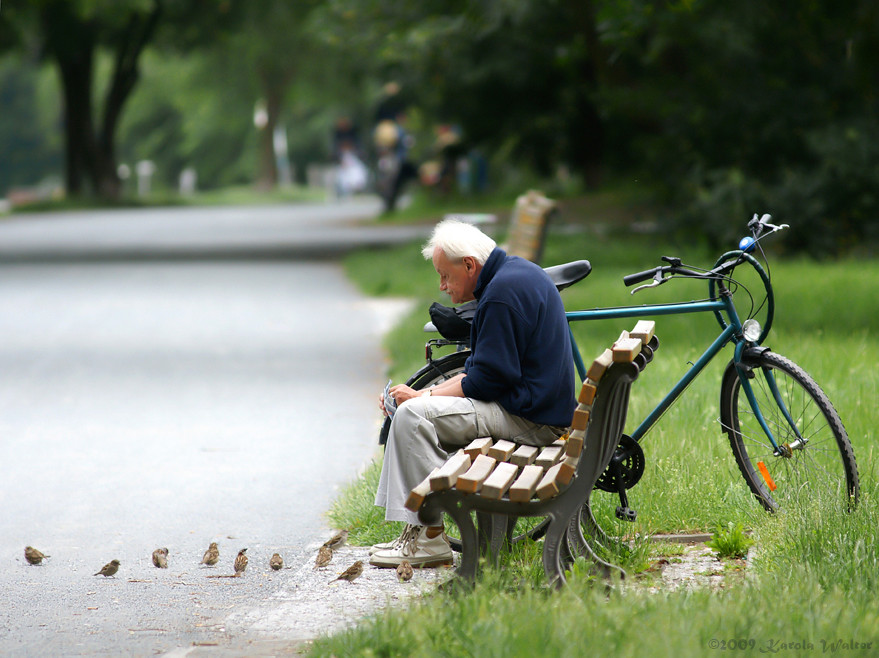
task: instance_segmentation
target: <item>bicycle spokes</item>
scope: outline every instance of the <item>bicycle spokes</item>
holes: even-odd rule
[[[808,501],[842,499],[849,508],[857,501],[859,485],[857,468],[848,437],[837,413],[821,389],[803,369],[780,355],[767,351],[749,357],[752,369],[742,376],[738,367],[729,366],[724,378],[721,397],[721,423],[729,438],[739,468],[752,491],[767,509],[773,510],[793,504],[801,505]]]

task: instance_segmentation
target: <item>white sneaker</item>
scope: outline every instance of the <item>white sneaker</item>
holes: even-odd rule
[[[370,564],[374,566],[393,568],[399,566],[403,561],[407,561],[415,568],[434,567],[453,564],[454,560],[452,551],[446,535],[442,532],[434,538],[429,538],[426,533],[427,528],[422,526],[413,526],[409,536],[397,547],[385,550],[379,550],[370,557]]]
[[[408,541],[419,533],[422,526],[416,526],[411,524],[407,524],[404,529],[401,535],[391,541],[376,544],[370,547],[368,554],[371,556],[380,551],[391,550],[398,548],[402,545],[403,542]]]

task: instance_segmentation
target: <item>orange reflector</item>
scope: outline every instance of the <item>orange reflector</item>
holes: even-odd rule
[[[770,490],[771,491],[775,491],[777,487],[768,470],[766,466],[762,460],[757,463],[758,468],[760,471]]]

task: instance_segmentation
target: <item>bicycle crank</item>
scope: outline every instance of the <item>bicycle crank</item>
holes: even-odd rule
[[[639,443],[627,435],[623,434],[608,466],[596,482],[595,488],[612,493],[617,493],[620,498],[620,505],[616,510],[616,516],[621,519],[631,521],[636,520],[637,512],[629,507],[626,491],[638,483],[644,473],[645,459],[643,451]]]

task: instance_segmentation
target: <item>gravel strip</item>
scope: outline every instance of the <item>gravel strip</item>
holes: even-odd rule
[[[258,607],[230,614],[225,620],[225,634],[229,641],[203,646],[196,646],[165,654],[165,658],[221,658],[244,655],[255,657],[297,655],[307,652],[312,641],[320,637],[339,633],[388,608],[405,606],[413,597],[419,597],[455,575],[452,568],[415,570],[412,580],[407,583],[398,582],[394,569],[382,569],[369,566],[368,548],[344,545],[335,552],[332,562],[326,568],[314,568],[313,563],[321,544],[313,543],[296,564],[282,571],[289,576],[286,584]],[[681,537],[681,543],[688,544],[683,554],[658,562],[659,578],[645,582],[635,578],[624,580],[624,589],[643,589],[654,593],[706,587],[724,588],[724,564],[704,543]],[[334,580],[358,559],[364,561],[364,572],[352,583]]]
[[[274,655],[294,653],[307,650],[307,643],[323,635],[331,635],[352,627],[362,620],[387,608],[402,606],[413,597],[419,596],[455,574],[452,568],[416,569],[413,578],[407,583],[398,582],[395,569],[382,569],[368,565],[368,548],[345,545],[335,551],[332,562],[326,568],[314,568],[313,564],[320,544],[313,544],[306,553],[304,562],[290,567],[289,582],[259,607],[230,615],[226,621],[226,628],[232,637],[247,637],[248,655]],[[337,576],[358,560],[364,561],[364,572],[354,582],[336,581]],[[233,655],[237,648],[231,646],[210,650],[206,646],[204,652],[190,651],[189,656],[209,655],[216,656],[225,649]]]

